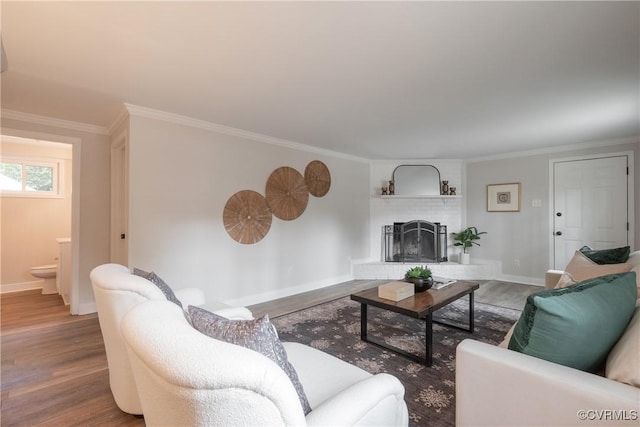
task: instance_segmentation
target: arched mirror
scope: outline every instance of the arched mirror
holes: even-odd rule
[[[431,165],[400,165],[393,170],[393,179],[395,187],[395,195],[413,195],[422,196],[441,195],[440,184],[440,174],[438,169]]]

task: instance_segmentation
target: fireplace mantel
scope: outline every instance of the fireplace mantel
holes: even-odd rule
[[[386,200],[397,199],[458,199],[462,198],[462,195],[382,195],[379,197]]]

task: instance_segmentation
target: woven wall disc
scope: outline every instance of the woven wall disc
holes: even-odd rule
[[[308,202],[309,194],[304,178],[297,170],[289,167],[280,167],[271,173],[267,181],[266,188],[265,197],[269,207],[274,215],[283,220],[292,220],[300,216],[306,208]]]
[[[310,193],[311,194],[316,197],[323,197],[329,190],[331,183],[331,178],[329,170],[323,162],[316,160],[314,160],[307,165],[304,176],[306,184]]]
[[[238,242],[244,244],[252,244],[261,240],[268,232],[271,226],[272,220],[272,214],[264,197],[260,194],[254,191],[248,190],[238,192],[231,196],[224,207],[223,216],[224,225],[226,230],[231,237]]]

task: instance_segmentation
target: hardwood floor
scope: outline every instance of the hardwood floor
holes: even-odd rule
[[[12,426],[76,426],[99,425],[144,426],[144,419],[124,413],[117,408],[110,391],[105,351],[97,315],[71,316],[60,295],[43,295],[38,291],[26,291],[1,295],[1,423],[3,427]]]
[[[248,307],[256,318],[267,314],[272,318],[291,313],[299,310],[347,296],[354,292],[371,288],[389,280],[354,280],[324,288],[263,303],[254,305]]]
[[[118,426],[144,426],[143,418],[127,414],[119,410],[114,401],[109,386],[106,355],[97,315],[71,316],[60,295],[43,295],[37,290],[0,295],[1,326],[1,416],[0,423],[3,427],[12,426],[85,426],[89,425]],[[353,292],[377,286],[384,281],[374,280],[355,280],[326,288],[248,307],[257,318],[267,313],[272,318],[345,296]],[[521,287],[527,285],[519,285],[518,290],[511,292],[512,286],[494,286],[486,298],[495,305],[512,300],[514,292],[520,295],[518,302],[523,300]]]

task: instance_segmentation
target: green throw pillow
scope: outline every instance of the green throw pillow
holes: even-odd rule
[[[624,263],[628,260],[630,253],[630,246],[608,249],[596,250],[592,249],[588,246],[583,246],[580,250],[586,257],[598,264],[615,264]]]
[[[528,297],[524,310],[516,325],[508,347],[509,349],[563,365],[594,373],[602,367],[610,350],[623,333],[634,311],[637,297],[637,292],[635,272],[602,276],[587,280],[565,288],[542,291]]]

